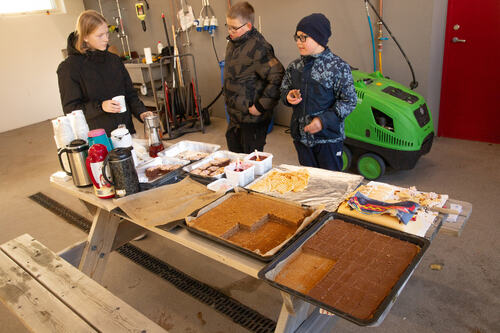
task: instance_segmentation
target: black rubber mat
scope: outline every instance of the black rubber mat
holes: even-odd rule
[[[129,243],[117,249],[117,252],[124,256],[170,283],[179,290],[212,307],[217,311],[232,319],[232,321],[251,331],[260,333],[269,332],[274,332],[276,326],[275,322],[252,309],[246,306],[206,284],[191,277],[148,253]],[[63,218],[64,220],[88,233],[92,223],[87,219],[42,193],[39,192],[28,197],[55,214]]]

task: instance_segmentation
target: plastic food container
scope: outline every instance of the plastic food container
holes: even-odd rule
[[[253,164],[245,162],[241,163],[232,163],[225,167],[225,171],[226,177],[230,182],[234,186],[238,186],[243,187],[253,181],[255,176],[254,174],[255,168]],[[238,165],[238,169],[244,169],[241,171],[235,171],[237,168]]]
[[[253,164],[255,167],[255,176],[259,176],[264,174],[272,168],[272,162],[273,156],[271,153],[261,152],[256,152],[258,153],[253,152],[245,157],[244,161]],[[257,154],[260,160],[261,159],[259,162],[257,159]]]
[[[193,174],[191,174],[192,171],[208,163],[217,158],[228,158],[231,160],[243,160],[246,156],[245,154],[241,154],[228,151],[224,150],[220,150],[213,153],[207,157],[201,160],[188,165],[183,168],[184,172],[190,173],[190,176],[199,179],[213,180],[217,179],[221,179],[224,175],[224,173],[219,174],[215,176],[210,177]]]
[[[234,188],[233,184],[227,179],[225,178],[221,178],[207,185],[207,188],[212,191],[216,192],[218,191],[222,191],[226,192]]]
[[[178,155],[187,151],[205,153],[211,154],[219,150],[220,146],[218,145],[200,142],[194,141],[185,140],[177,143],[167,148],[163,151],[157,154],[160,156],[175,157],[179,158]],[[192,159],[191,162],[195,162]]]

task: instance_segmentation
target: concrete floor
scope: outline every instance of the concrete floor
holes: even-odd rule
[[[414,170],[386,174],[380,181],[403,186],[416,185],[418,189],[448,194],[455,199],[472,202],[473,212],[460,238],[442,234],[436,237],[421,263],[382,325],[376,328],[362,328],[343,320],[336,322],[335,331],[344,332],[500,332],[500,204],[500,145],[441,138],[437,138],[430,153],[421,159]],[[59,166],[50,122],[48,121],[0,134],[0,182],[2,189],[0,196],[0,244],[28,232],[52,250],[57,252],[85,238],[86,234],[30,200],[27,196],[40,191],[90,219],[89,214],[80,202],[49,186],[49,177]],[[118,254],[113,253],[102,283],[113,293],[171,332],[248,332],[229,319],[184,293]],[[273,320],[277,320],[281,304],[280,293],[266,284],[216,262],[207,259],[193,251],[151,234],[147,239],[134,244],[188,274],[222,291]],[[266,150],[274,154],[275,164],[283,163],[298,164],[290,137],[283,127],[276,126],[268,138]],[[224,120],[215,118],[205,133],[188,134],[172,142],[187,139],[220,144],[225,149]],[[0,332],[27,332],[19,320],[0,304]],[[434,263],[444,264],[442,271],[431,270],[429,266]]]

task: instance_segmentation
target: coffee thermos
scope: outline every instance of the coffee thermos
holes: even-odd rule
[[[72,177],[74,185],[78,187],[84,187],[92,185],[92,183],[86,168],[86,160],[89,147],[86,141],[81,139],[76,139],[71,141],[69,145],[59,150],[58,153],[59,160],[61,167],[68,175]],[[65,153],[68,160],[71,171],[66,170],[62,158],[62,154]]]
[[[95,129],[88,132],[88,139],[89,145],[90,147],[95,144],[100,143],[98,144],[102,144],[107,148],[107,152],[111,151],[112,148],[111,143],[108,138],[104,129],[100,128],[99,129]]]
[[[117,198],[118,197],[122,197],[139,192],[139,181],[136,169],[134,163],[131,148],[115,148],[109,153],[104,162],[102,167],[105,180],[112,184],[115,188]],[[112,181],[108,179],[108,178],[104,171],[108,163],[111,171]]]
[[[108,154],[108,150],[104,144],[96,143],[91,146],[88,151],[88,155],[86,161],[86,167],[91,179],[94,186],[94,192],[96,196],[103,199],[112,198],[115,196],[115,190],[109,181],[105,179],[106,170],[103,166],[105,160]]]

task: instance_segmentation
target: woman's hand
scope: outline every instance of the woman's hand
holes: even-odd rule
[[[258,111],[256,107],[254,106],[256,105],[253,105],[248,109],[250,114],[254,116],[260,116],[262,113]]]
[[[140,118],[143,122],[144,121],[145,117],[152,116],[154,115],[153,112],[149,111],[147,111],[140,114]]]
[[[121,110],[121,106],[119,102],[114,100],[107,100],[103,102],[102,103],[102,108],[105,112],[112,113],[119,113]]]
[[[301,94],[299,89],[291,89],[287,95],[287,100],[289,104],[295,105],[299,104],[302,100]]]
[[[310,133],[310,134],[314,134],[320,132],[323,128],[322,123],[319,117],[315,117],[309,124],[304,127],[304,131]]]

